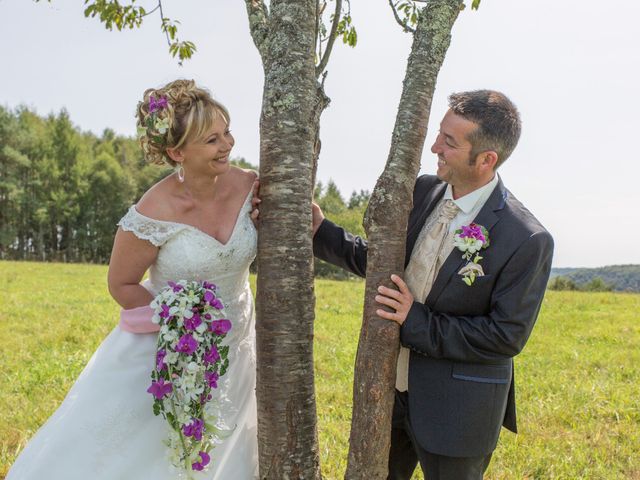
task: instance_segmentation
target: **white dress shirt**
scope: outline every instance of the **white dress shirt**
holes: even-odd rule
[[[448,184],[442,200],[451,199],[461,210],[452,221],[449,230],[452,233],[463,226],[471,224],[493,192],[498,183],[499,178],[497,173],[490,182],[466,195],[457,199],[453,199],[452,185]]]

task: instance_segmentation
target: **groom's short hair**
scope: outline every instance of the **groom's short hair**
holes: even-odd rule
[[[519,113],[516,107],[510,99],[500,92],[491,90],[477,90],[465,92],[454,93],[449,96],[449,108],[457,115],[477,124],[478,128],[468,135],[467,139],[471,144],[470,162],[474,163],[477,155],[484,151],[495,151],[498,157],[496,169],[509,157],[517,145],[521,132],[521,122]]]

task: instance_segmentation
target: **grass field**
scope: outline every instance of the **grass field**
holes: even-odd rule
[[[487,474],[488,479],[640,479],[640,295],[629,294],[548,292],[537,325],[525,350],[515,361],[520,435],[504,431]],[[105,266],[0,262],[0,445],[0,479],[4,477],[15,457],[28,439],[55,409],[99,343],[116,324],[118,308],[107,294]],[[363,283],[318,280],[317,285],[315,345],[318,422],[323,476],[328,479],[342,478],[344,473],[350,423],[352,376],[360,318]]]

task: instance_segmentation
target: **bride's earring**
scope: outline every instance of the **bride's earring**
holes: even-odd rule
[[[185,178],[184,169],[182,165],[179,166],[177,173],[179,182],[182,183],[183,183]]]

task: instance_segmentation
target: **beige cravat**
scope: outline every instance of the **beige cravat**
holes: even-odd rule
[[[435,213],[435,223],[432,218],[427,220],[416,242],[408,265],[405,271],[405,280],[415,300],[422,303],[429,293],[439,270],[446,257],[450,254],[453,247],[452,241],[448,241],[450,224],[460,210],[451,199],[440,201]],[[407,391],[408,383],[409,349],[401,347],[397,364],[396,387],[399,391]]]

